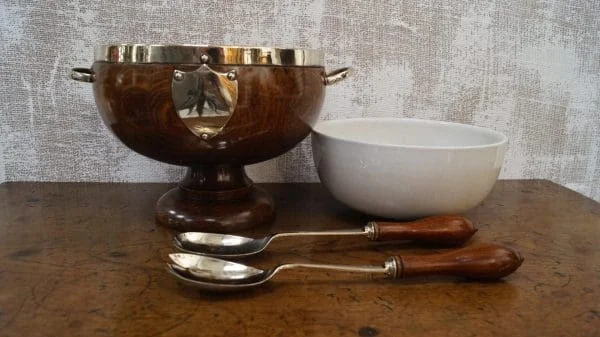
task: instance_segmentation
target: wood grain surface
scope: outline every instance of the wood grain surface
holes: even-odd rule
[[[239,91],[236,108],[229,121],[222,131],[212,139],[204,140],[190,131],[178,115],[174,107],[171,85],[174,70],[194,71],[201,65],[160,64],[135,64],[95,62],[93,68],[96,78],[93,84],[95,97],[99,112],[105,123],[124,144],[136,152],[158,161],[185,166],[193,166],[211,164],[251,164],[275,157],[289,150],[308,135],[319,114],[326,90],[323,83],[324,67],[240,66],[210,65],[213,70],[221,72],[236,71]]]
[[[264,286],[248,292],[225,294],[207,294],[180,284],[164,270],[172,233],[154,224],[153,209],[155,200],[173,186],[164,184],[105,184],[9,183],[0,186],[0,336],[407,336],[598,336],[600,332],[600,204],[548,181],[501,181],[483,204],[466,214],[479,229],[472,242],[495,242],[518,248],[525,259],[521,268],[501,282],[468,282],[442,277],[392,281],[369,276],[322,272],[286,271]],[[281,262],[308,262],[363,264],[380,264],[389,256],[449,251],[393,242],[373,242],[365,238],[328,238],[284,239],[274,242],[264,254],[244,261],[258,267],[269,267]],[[262,184],[273,196],[278,208],[277,217],[272,225],[244,233],[257,236],[273,231],[311,230],[360,227],[373,219],[350,210],[334,200],[317,184]]]
[[[401,222],[393,221],[389,222],[383,221],[372,221],[374,236],[374,240],[383,241],[395,239],[410,240],[438,245],[445,245],[449,246],[462,244],[471,238],[477,231],[470,220],[464,217],[455,215],[440,215],[420,219],[413,221],[405,221]]]

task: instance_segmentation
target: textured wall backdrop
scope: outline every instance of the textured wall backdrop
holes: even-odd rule
[[[0,7],[0,181],[28,180],[79,181],[177,181],[182,175],[182,169],[149,160],[125,148],[103,125],[96,111],[90,85],[67,80],[71,66],[91,66],[93,46],[112,42],[268,45],[324,49],[328,68],[350,65],[355,69],[352,79],[329,89],[322,113],[323,120],[367,116],[403,116],[463,122],[492,128],[508,134],[510,142],[501,178],[547,178],[600,200],[600,2],[579,0],[397,1],[306,1],[302,0],[201,2],[195,1],[25,1],[3,0]],[[315,181],[316,177],[309,144],[306,140],[294,150],[279,158],[249,168],[249,175],[260,181]]]

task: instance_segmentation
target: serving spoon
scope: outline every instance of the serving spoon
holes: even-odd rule
[[[473,225],[471,221],[461,216],[433,216],[410,222],[386,222],[372,221],[362,228],[358,229],[323,231],[312,231],[279,233],[271,234],[263,238],[256,239],[240,236],[213,233],[193,232],[186,232],[176,235],[173,240],[174,246],[184,252],[220,257],[228,257],[232,258],[248,256],[260,253],[276,238],[299,236],[365,236],[374,241],[399,240],[410,240],[421,243],[443,245],[460,245],[467,241],[477,230]]]
[[[514,272],[521,264],[523,259],[519,252],[511,248],[497,244],[480,244],[444,253],[420,255],[393,256],[387,259],[382,266],[361,266],[326,264],[302,263],[283,264],[267,270],[263,270],[233,262],[195,254],[179,253],[169,254],[172,263],[167,264],[168,271],[179,279],[187,284],[204,289],[217,291],[238,290],[259,286],[269,280],[281,270],[296,268],[306,268],[377,274],[383,274],[386,278],[399,279],[420,276],[444,275],[470,279],[489,280],[497,280]]]

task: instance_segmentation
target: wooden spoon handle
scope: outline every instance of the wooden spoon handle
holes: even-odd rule
[[[471,221],[461,216],[447,215],[443,216],[433,216],[410,222],[381,222],[377,221],[369,222],[368,227],[372,227],[367,231],[372,233],[369,237],[373,240],[381,241],[390,240],[412,240],[424,243],[448,245],[458,245],[462,244],[472,237],[477,230],[473,225]]]
[[[420,276],[446,275],[472,279],[495,280],[506,276],[514,272],[523,263],[523,258],[519,252],[511,248],[497,244],[478,244],[446,253],[425,255],[397,256],[391,258],[395,263],[395,272],[391,276],[397,279]]]

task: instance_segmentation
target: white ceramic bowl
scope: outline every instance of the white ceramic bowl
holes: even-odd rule
[[[320,122],[314,128],[312,135],[313,156],[321,182],[335,198],[349,206],[364,213],[387,218],[405,219],[440,214],[460,214],[476,206],[491,192],[502,166],[507,139],[505,135],[489,129],[456,123],[410,119],[386,118],[361,118]]]

